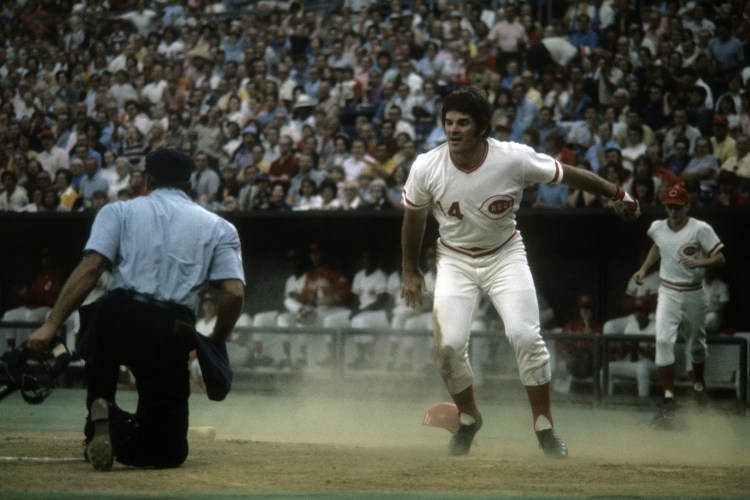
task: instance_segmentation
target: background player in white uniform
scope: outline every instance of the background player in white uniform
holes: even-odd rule
[[[609,362],[609,380],[608,394],[613,395],[614,381],[617,377],[637,379],[638,397],[649,397],[651,381],[655,376],[656,368],[654,361],[654,342],[617,342],[609,345],[614,345],[616,352],[613,360]],[[633,313],[626,317],[626,322],[622,332],[609,332],[612,333],[622,333],[632,335],[655,335],[655,323],[651,317],[651,305],[647,299],[637,298],[632,303]]]
[[[391,328],[395,330],[432,330],[432,296],[435,284],[436,258],[436,249],[433,245],[425,249],[424,255],[425,283],[427,294],[418,307],[407,306],[405,298],[401,296],[401,280],[400,271],[394,271],[388,278],[388,292],[393,297],[394,303],[392,310]],[[389,358],[386,369],[390,371],[397,369],[404,372],[408,372],[414,370],[415,347],[419,342],[420,346],[423,338],[398,332],[390,337]],[[396,366],[399,350],[403,351],[403,364]]]
[[[379,266],[374,256],[366,250],[363,254],[363,268],[356,273],[352,281],[352,293],[358,297],[354,308],[349,315],[351,322],[351,327],[355,329],[389,329],[387,310],[389,299],[387,291],[387,275]],[[374,345],[376,340],[374,336],[370,334],[352,336],[357,347],[357,358],[349,366],[354,369],[374,367]]]
[[[561,183],[619,201],[617,214],[632,221],[639,213],[638,204],[620,189],[589,171],[563,164],[524,145],[490,139],[490,105],[481,90],[465,87],[448,94],[443,103],[442,118],[448,142],[415,159],[404,192],[405,211],[402,229],[402,292],[409,305],[418,303],[425,290],[424,279],[417,266],[430,205],[440,227],[436,286],[434,295],[433,326],[437,366],[446,387],[459,411],[459,427],[450,442],[449,453],[453,455],[468,454],[474,436],[483,423],[474,398],[474,378],[467,354],[472,317],[483,291],[488,294],[504,323],[506,335],[515,351],[521,380],[525,386],[531,407],[534,427],[541,447],[548,457],[567,458],[567,448],[555,433],[551,411],[549,354],[540,333],[539,314],[535,288],[526,257],[523,241],[517,229],[514,215],[520,204],[523,188],[534,183]]]
[[[721,266],[726,262],[722,252],[723,244],[710,225],[688,216],[689,200],[687,191],[679,186],[671,186],[665,192],[663,201],[668,219],[653,221],[647,233],[654,243],[639,270],[634,275],[635,281],[642,281],[647,269],[661,259],[659,274],[661,280],[656,311],[656,361],[661,385],[664,391],[664,407],[653,423],[670,425],[674,407],[674,377],[675,359],[674,346],[678,332],[682,332],[692,357],[693,379],[693,389],[698,402],[705,401],[704,367],[707,352],[705,323],[706,319],[706,302],[702,283],[704,268]]]

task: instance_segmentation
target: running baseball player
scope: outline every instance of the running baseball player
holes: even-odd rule
[[[449,444],[450,455],[468,454],[475,435],[482,425],[482,418],[475,401],[474,378],[467,352],[472,317],[482,292],[486,292],[503,320],[507,337],[515,350],[521,381],[525,386],[532,412],[533,424],[540,446],[548,457],[567,458],[567,447],[554,431],[550,400],[550,357],[540,332],[539,311],[534,284],[528,264],[523,241],[514,221],[524,187],[534,183],[561,183],[615,200],[615,211],[625,220],[633,220],[639,216],[639,204],[621,189],[588,171],[561,163],[524,145],[489,138],[491,106],[483,93],[476,88],[464,87],[449,94],[443,102],[442,119],[448,142],[416,158],[404,190],[405,211],[402,228],[402,293],[409,304],[418,304],[425,291],[425,281],[417,266],[430,205],[439,224],[438,257],[433,314],[433,337],[439,373],[459,412],[459,425]]]
[[[656,312],[656,363],[662,388],[664,392],[664,405],[653,421],[656,426],[669,427],[674,418],[674,379],[675,361],[674,346],[678,331],[682,332],[692,359],[694,396],[699,403],[706,402],[704,371],[707,352],[705,323],[706,319],[706,301],[702,282],[705,268],[719,267],[726,262],[722,252],[723,244],[709,224],[688,216],[689,204],[688,192],[680,186],[672,186],[665,191],[663,202],[668,218],[652,222],[647,234],[654,242],[641,266],[634,275],[634,279],[639,282],[644,279],[647,269],[661,259],[659,273],[661,284],[659,288]]]

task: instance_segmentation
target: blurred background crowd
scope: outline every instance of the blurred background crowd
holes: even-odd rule
[[[51,1],[14,0],[2,3],[0,58],[0,210],[40,212],[96,210],[105,203],[143,195],[143,158],[152,148],[175,147],[190,153],[195,161],[192,198],[215,211],[302,210],[400,210],[401,191],[415,156],[444,142],[440,111],[441,98],[461,84],[484,88],[492,104],[492,137],[524,143],[569,164],[589,169],[626,188],[646,207],[658,205],[663,187],[683,183],[691,193],[693,205],[746,205],[750,175],[750,99],[747,92],[750,2],[614,0],[595,1],[493,0],[460,2],[412,0],[373,2],[358,0],[300,2],[168,0]],[[563,186],[541,185],[525,190],[523,207],[600,207],[607,201]]]

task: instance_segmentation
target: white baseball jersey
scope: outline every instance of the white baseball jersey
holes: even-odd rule
[[[380,268],[367,275],[364,269],[358,272],[354,277],[351,291],[359,297],[359,304],[361,309],[366,307],[375,302],[380,294],[387,292],[387,276]]]
[[[704,222],[690,217],[687,223],[680,231],[675,231],[669,228],[667,220],[657,220],[652,223],[647,234],[659,248],[661,261],[659,275],[663,286],[676,290],[696,290],[701,288],[704,271],[703,268],[688,268],[680,263],[680,259],[685,256],[704,258],[711,256],[722,249],[724,245],[720,240],[711,226]]]
[[[284,297],[289,297],[293,293],[302,294],[305,286],[306,280],[306,276],[304,273],[299,276],[293,274],[288,277],[285,283]]]
[[[487,139],[488,146],[486,156],[471,170],[462,170],[451,161],[448,144],[444,144],[429,152],[418,156],[412,167],[404,189],[404,201],[406,208],[421,208],[433,204],[433,213],[439,224],[441,241],[447,247],[467,255],[478,256],[495,250],[516,235],[515,213],[519,208],[524,187],[539,182],[554,184],[562,181],[562,166],[550,156],[537,153],[527,146],[515,143]]]

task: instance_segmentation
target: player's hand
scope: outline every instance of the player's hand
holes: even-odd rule
[[[633,278],[636,283],[636,284],[640,285],[645,277],[645,273],[641,270],[639,270],[634,273]]]
[[[626,192],[623,188],[619,187],[615,195],[612,199],[614,210],[620,218],[627,222],[634,222],[640,215],[640,209],[638,201],[633,198],[630,194]]]
[[[45,323],[33,332],[27,341],[27,345],[31,353],[37,356],[39,356],[49,351],[50,343],[57,333],[57,329],[50,325]]]
[[[424,277],[417,271],[404,271],[402,274],[402,278],[401,297],[405,299],[406,305],[410,307],[416,308],[421,304],[422,298],[426,291]]]
[[[680,262],[684,267],[692,269],[693,268],[701,267],[701,265],[698,261],[698,260],[693,257],[687,256],[683,256],[680,260]]]

